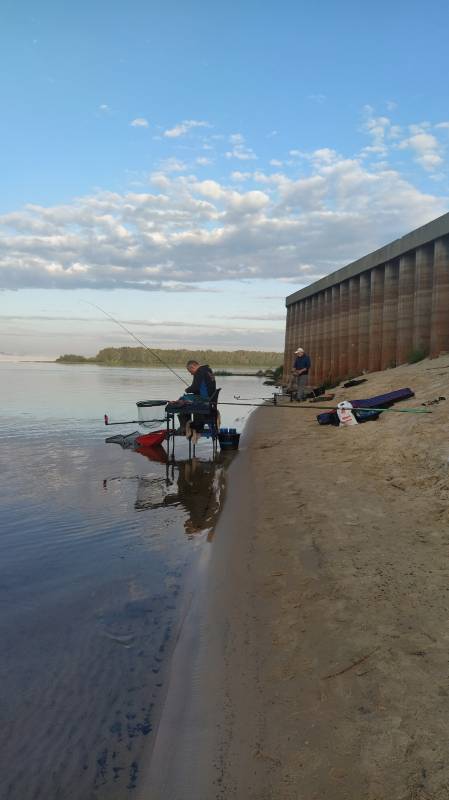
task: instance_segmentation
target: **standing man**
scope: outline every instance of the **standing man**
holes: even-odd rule
[[[305,391],[308,381],[308,373],[311,366],[311,360],[302,347],[298,347],[295,353],[295,359],[293,367],[293,373],[296,378],[296,398],[298,401],[302,401],[305,395]]]

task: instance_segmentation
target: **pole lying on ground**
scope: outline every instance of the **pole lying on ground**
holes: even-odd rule
[[[300,409],[313,411],[317,409],[320,410],[330,410],[337,411],[337,405],[332,406],[312,405],[314,406],[300,405],[279,405],[275,402],[272,406],[260,404],[244,403],[240,403],[220,402],[219,405],[248,406],[254,407],[279,408],[291,409],[296,410]],[[350,410],[361,411],[371,411],[405,413],[433,413],[429,410],[424,408],[399,409],[393,408],[379,408],[355,406]]]

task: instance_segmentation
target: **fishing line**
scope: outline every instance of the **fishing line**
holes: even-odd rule
[[[159,362],[171,372],[186,386],[189,384],[173,369],[167,364],[163,360],[156,352],[151,349],[138,337],[122,323],[102,308],[99,306],[88,301],[81,301],[97,309],[110,319],[125,331],[156,358]]]

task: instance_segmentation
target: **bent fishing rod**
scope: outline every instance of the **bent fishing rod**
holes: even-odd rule
[[[167,364],[163,360],[157,353],[150,348],[138,337],[122,323],[102,308],[99,306],[88,301],[81,301],[97,309],[119,326],[126,332],[136,341],[147,350],[165,367],[174,375],[186,386],[188,386],[187,381],[182,378],[178,373]]]

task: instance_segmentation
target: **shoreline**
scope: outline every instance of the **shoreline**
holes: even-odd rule
[[[443,395],[447,400],[432,406],[432,415],[384,414],[379,420],[347,429],[318,426],[315,409],[294,414],[264,406],[253,414],[239,455],[228,476],[228,489],[205,579],[196,596],[194,613],[187,619],[175,651],[167,699],[146,781],[138,795],[139,800],[194,800],[325,800],[447,800],[449,775],[444,746],[449,730],[449,703],[447,599],[449,570],[449,420],[449,358],[445,357],[368,375],[366,383],[351,390],[337,389],[335,399],[358,399],[409,385],[417,394],[400,408],[418,407]]]
[[[255,410],[244,427],[238,456],[228,470],[225,500],[215,531],[212,549],[203,555],[203,568],[207,567],[191,598],[191,603],[178,636],[177,645],[172,657],[167,691],[149,761],[136,800],[165,800],[169,797],[185,800],[202,797],[212,798],[211,788],[216,782],[216,763],[207,759],[214,740],[214,748],[220,748],[220,729],[221,707],[226,678],[222,655],[225,647],[227,624],[222,612],[228,608],[230,585],[225,576],[235,549],[234,539],[239,527],[233,520],[235,507],[246,513],[246,506],[239,495],[246,468],[247,447],[252,438],[257,416],[261,411]]]

